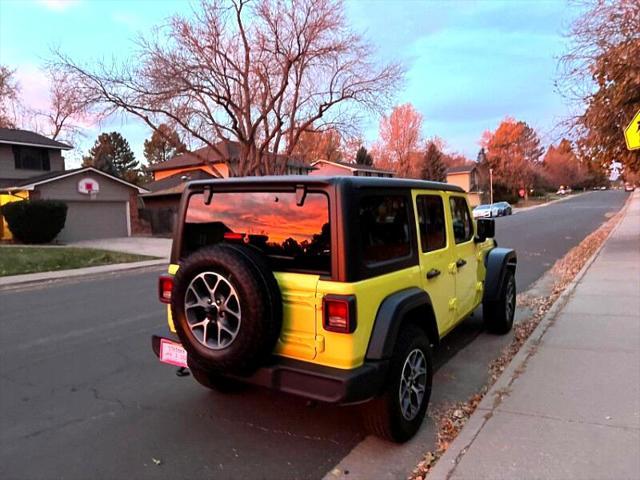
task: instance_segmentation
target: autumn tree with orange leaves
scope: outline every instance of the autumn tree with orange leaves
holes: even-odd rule
[[[580,188],[587,179],[587,171],[575,154],[570,141],[563,139],[557,146],[551,145],[547,151],[543,161],[545,178],[554,189],[560,186],[569,186],[573,188]]]
[[[480,144],[485,148],[487,165],[493,170],[494,184],[497,190],[503,189],[515,197],[520,189],[524,189],[526,193],[533,186],[536,175],[536,170],[540,167],[541,159],[544,149],[540,144],[540,140],[535,130],[522,121],[517,121],[512,118],[505,118],[494,132],[488,131],[484,132]]]
[[[337,129],[330,129],[323,131],[317,131],[311,130],[303,132],[300,137],[292,152],[294,155],[298,155],[308,162],[312,162],[318,160],[339,161],[343,159],[343,142],[341,134]]]
[[[582,15],[575,20],[568,34],[569,46],[567,53],[561,58],[560,65],[561,76],[558,85],[560,91],[580,108],[586,107],[583,113],[570,120],[577,138],[578,152],[582,158],[594,164],[588,167],[598,176],[602,176],[602,171],[614,160],[622,162],[627,170],[640,171],[640,150],[631,151],[626,148],[623,131],[640,108],[640,2],[636,0],[585,0],[580,3],[587,6]]]
[[[422,116],[409,102],[395,107],[392,112],[381,119],[379,131],[380,141],[376,146],[375,151],[376,164],[382,167],[395,171],[398,177],[409,177],[415,175],[418,165],[413,165],[421,160],[420,149],[422,124],[423,120]]]

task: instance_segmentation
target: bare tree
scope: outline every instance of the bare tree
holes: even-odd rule
[[[156,28],[152,35],[138,39],[138,50],[132,59],[120,65],[101,63],[95,68],[84,67],[58,51],[58,64],[74,78],[84,93],[99,100],[106,112],[123,111],[138,117],[156,131],[162,122],[176,124],[183,135],[207,145],[221,155],[216,143],[223,139],[237,141],[240,146],[240,157],[230,167],[234,175],[276,174],[284,168],[282,157],[272,153],[292,154],[303,132],[334,128],[340,130],[354,126],[363,108],[378,111],[386,106],[404,73],[398,64],[377,65],[370,45],[350,28],[345,17],[342,2],[331,0],[203,0],[190,18],[174,16],[167,26]]]
[[[19,92],[19,87],[17,82],[14,77],[15,71],[3,65],[0,65],[0,128],[15,128],[16,122],[16,111],[19,104],[18,96]]]
[[[92,106],[96,101],[95,97],[77,88],[74,76],[69,72],[50,65],[47,72],[50,84],[50,104],[48,110],[40,110],[32,112],[39,129],[55,141],[61,139],[73,144],[78,135],[82,132],[81,123],[88,118]],[[46,125],[40,127],[42,119]]]

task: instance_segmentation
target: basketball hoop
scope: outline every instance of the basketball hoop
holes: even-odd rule
[[[90,200],[95,200],[100,189],[99,183],[95,179],[88,177],[81,179],[78,183],[78,192],[85,195],[89,196]]]

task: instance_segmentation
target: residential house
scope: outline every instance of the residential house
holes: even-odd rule
[[[150,192],[141,195],[144,206],[142,213],[144,219],[150,222],[153,235],[170,235],[175,224],[180,198],[186,182],[192,180],[210,178],[227,178],[231,175],[229,166],[238,163],[240,155],[240,143],[226,140],[216,143],[217,150],[207,146],[194,151],[181,154],[167,161],[152,165],[147,169],[153,174],[153,180],[143,186]],[[286,162],[286,175],[305,175],[314,169],[296,158],[289,158]],[[285,160],[285,156],[279,155],[279,159]]]
[[[217,178],[228,178],[230,174],[229,166],[238,163],[240,155],[240,143],[226,140],[216,143],[216,149],[206,146],[192,152],[183,153],[167,161],[152,165],[147,169],[152,173],[154,182],[177,174],[195,170],[201,170]],[[290,175],[298,174],[303,175],[308,174],[313,168],[296,158],[291,158],[287,161],[285,174]],[[284,155],[278,155],[278,158],[284,160]]]
[[[144,231],[144,226],[138,217],[138,194],[148,191],[121,179],[91,167],[66,170],[62,151],[71,150],[71,146],[47,138],[34,132],[1,128],[0,133],[0,204],[27,199],[47,199],[63,201],[68,207],[65,226],[57,237],[57,241],[66,242],[88,239],[120,237]],[[0,239],[11,239],[11,234],[5,220],[0,213]]]
[[[471,207],[475,207],[481,203],[481,196],[478,167],[474,164],[470,163],[460,166],[452,167],[447,170],[447,176],[446,181],[451,184],[459,186],[468,193],[468,199]]]
[[[339,161],[318,160],[310,164],[316,169],[309,174],[311,175],[334,176],[358,176],[381,177],[392,177],[396,174],[391,171],[354,163],[350,163]]]

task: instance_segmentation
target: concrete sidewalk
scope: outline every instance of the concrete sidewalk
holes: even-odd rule
[[[429,480],[525,478],[548,479],[640,479],[640,195],[635,193],[624,217],[595,259],[577,278],[574,288],[544,320],[487,395],[462,431],[428,476]]]

